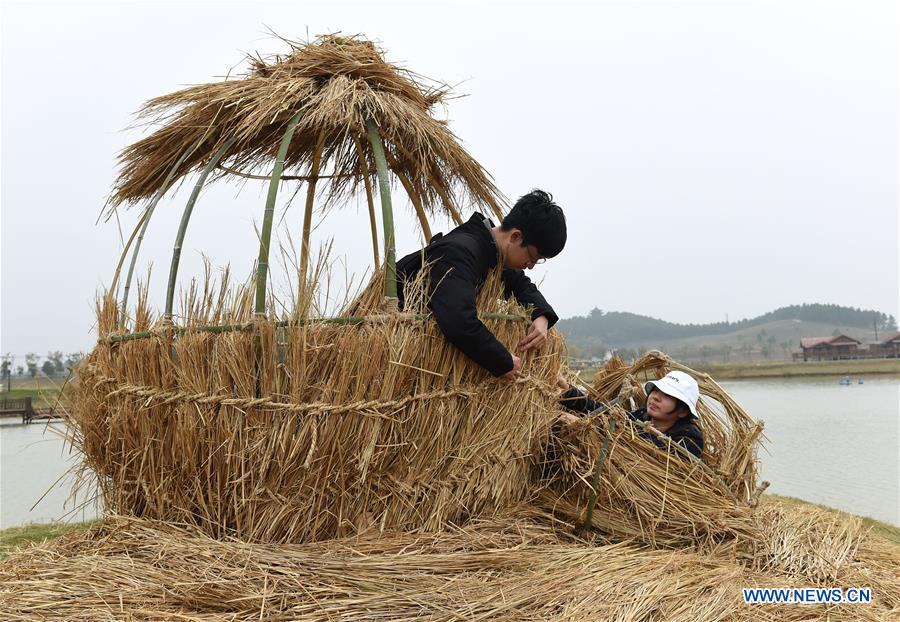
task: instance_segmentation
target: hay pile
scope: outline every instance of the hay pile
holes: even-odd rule
[[[569,529],[528,508],[514,508],[514,514],[439,533],[369,535],[301,545],[266,545],[214,539],[196,531],[143,520],[110,517],[86,533],[75,534],[17,553],[0,565],[0,612],[5,620],[203,620],[207,621],[266,620],[659,620],[708,621],[895,620],[900,608],[900,558],[896,550],[865,537],[849,558],[836,551],[841,543],[815,542],[818,554],[839,562],[826,577],[774,569],[764,572],[724,557],[687,550],[656,550],[625,543],[590,543],[566,534]],[[872,586],[873,603],[865,605],[747,605],[742,602],[741,588],[803,586]],[[814,508],[818,521],[834,520]]]
[[[447,343],[434,321],[415,318],[417,295],[408,314],[371,315],[368,301],[381,300],[378,280],[354,306],[360,323],[298,322],[278,326],[273,318],[254,320],[242,299],[226,305],[227,296],[207,294],[207,302],[187,301],[195,327],[164,328],[144,338],[113,342],[115,303],[109,299],[100,315],[100,342],[79,369],[71,424],[77,432],[74,442],[85,455],[85,466],[97,476],[104,507],[114,513],[191,525],[214,537],[230,536],[258,542],[297,542],[336,538],[366,529],[435,530],[508,507],[534,494],[529,484],[535,458],[546,443],[555,413],[555,394],[550,387],[560,371],[562,340],[555,334],[541,352],[524,357],[525,377],[514,384],[492,377]],[[509,349],[524,337],[527,326],[522,310],[498,298],[499,280],[495,277],[481,292],[480,309],[518,313],[507,319],[485,319],[487,325]],[[212,332],[201,327],[214,321],[221,325],[245,325],[247,330]],[[142,299],[136,316],[149,327],[154,319]]]

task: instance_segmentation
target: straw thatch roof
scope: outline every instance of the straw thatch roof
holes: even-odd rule
[[[449,96],[446,88],[430,86],[424,78],[386,62],[379,47],[363,38],[328,35],[309,42],[290,42],[290,53],[270,57],[250,56],[248,70],[236,79],[198,85],[150,100],[141,110],[140,118],[162,126],[151,135],[125,148],[120,155],[121,172],[111,199],[112,205],[149,199],[162,189],[169,172],[184,153],[190,153],[176,169],[176,180],[203,166],[231,138],[237,139],[226,151],[219,175],[261,173],[268,176],[280,141],[292,116],[302,110],[302,117],[286,154],[286,176],[308,175],[315,153],[321,148],[321,176],[330,182],[327,204],[335,204],[356,190],[364,176],[377,170],[366,136],[365,120],[374,119],[385,142],[391,171],[414,189],[424,209],[432,213],[468,203],[500,213],[501,196],[487,172],[464,150],[445,122],[434,117],[433,110]]]

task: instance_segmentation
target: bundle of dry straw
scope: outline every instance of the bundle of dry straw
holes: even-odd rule
[[[267,175],[281,139],[293,116],[300,111],[300,119],[284,159],[285,167],[310,170],[304,179],[317,179],[319,166],[331,161],[333,167],[325,176],[330,183],[329,202],[339,205],[342,199],[357,191],[376,164],[366,136],[366,120],[375,120],[387,145],[390,170],[415,197],[416,209],[453,212],[470,202],[499,214],[501,197],[486,171],[467,153],[443,121],[432,116],[432,111],[449,97],[447,88],[385,61],[382,51],[364,38],[327,35],[306,43],[281,39],[291,48],[287,55],[248,56],[249,70],[235,78],[194,86],[150,100],[141,110],[141,119],[162,126],[150,136],[131,145],[120,154],[121,173],[112,200],[113,205],[147,199],[165,188],[170,170],[176,180],[220,157],[219,175]]]
[[[448,344],[433,320],[416,318],[424,297],[411,295],[407,314],[372,315],[381,299],[379,279],[353,307],[358,315],[327,322],[299,321],[278,327],[273,319],[253,319],[245,302],[226,304],[227,296],[207,296],[209,305],[188,301],[195,327],[163,328],[142,339],[115,341],[115,303],[108,298],[100,316],[101,341],[77,372],[78,391],[71,422],[87,468],[97,474],[104,507],[113,512],[192,525],[215,537],[234,536],[248,541],[293,542],[332,538],[368,529],[436,529],[505,508],[531,495],[531,471],[555,416],[553,383],[561,365],[561,338],[554,334],[542,352],[525,357],[526,376],[515,384],[491,377]],[[528,325],[522,310],[499,298],[501,283],[496,276],[481,290],[479,309],[509,313],[511,319],[485,319],[487,325],[509,349],[523,338]],[[220,333],[200,328],[214,318],[222,324],[245,324],[246,329]],[[143,297],[136,316],[149,326],[153,319]]]
[[[549,455],[553,456],[552,481],[542,496],[544,506],[575,520],[587,521],[586,508],[591,506],[590,525],[614,537],[639,539],[650,544],[702,543],[715,546],[727,541],[741,545],[757,543],[763,540],[754,523],[751,510],[760,491],[756,485],[756,451],[762,428],[712,379],[674,362],[654,350],[629,367],[615,359],[595,377],[593,395],[611,406],[555,434]],[[643,381],[661,377],[674,368],[696,376],[702,396],[698,404],[699,424],[706,438],[702,462],[693,459],[677,445],[664,450],[640,437],[638,432],[655,433],[652,427],[632,422],[627,413],[646,402]]]

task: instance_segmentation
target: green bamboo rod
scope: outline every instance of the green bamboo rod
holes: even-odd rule
[[[347,317],[317,318],[302,320],[287,320],[275,322],[275,328],[283,328],[318,323],[344,325],[358,325],[373,321],[369,316],[348,316]],[[204,326],[175,327],[175,334],[181,334],[195,332],[203,332],[216,334],[249,330],[253,328],[253,323]],[[118,335],[113,335],[98,341],[112,343],[145,339],[150,338],[158,333],[151,331],[138,332]],[[483,319],[490,319],[527,322],[531,322],[530,317],[523,315],[496,313],[481,313],[477,316]],[[407,319],[417,321],[432,319],[432,314],[414,314]]]
[[[360,172],[363,177],[369,214],[373,251],[373,269],[377,269],[380,264],[376,215],[375,214],[372,187],[368,165],[358,136],[354,133],[353,137],[360,165]]]
[[[433,236],[422,204],[421,198],[416,191],[411,182],[402,171],[396,159],[389,152],[385,152],[388,164],[393,167],[395,175],[399,180],[404,188],[413,206],[419,220],[423,235],[425,244],[429,242]]]
[[[298,111],[291,119],[285,132],[278,150],[274,167],[269,185],[266,204],[260,238],[260,247],[257,268],[255,307],[255,314],[265,314],[266,283],[268,268],[269,249],[274,216],[274,210],[280,179],[283,171],[285,158],[293,135],[302,115],[302,111]]]
[[[184,209],[174,245],[168,280],[164,318],[171,319],[173,313],[174,295],[181,254],[188,224],[200,192],[209,174],[217,165],[226,152],[236,141],[237,136],[228,140],[212,157],[203,170],[196,182]]]
[[[394,226],[388,172],[384,148],[377,126],[372,119],[366,119],[366,127],[369,141],[372,147],[375,159],[379,190],[381,199],[384,236],[386,273],[385,278],[385,297],[397,299],[397,286]]]
[[[309,179],[307,183],[307,190],[302,233],[300,263],[300,271],[298,293],[298,300],[304,300],[307,280],[307,274],[309,262],[311,226],[316,186],[320,168],[322,152],[325,136],[324,132],[320,130],[312,158]]]
[[[609,452],[610,439],[615,432],[617,427],[615,420],[611,420],[609,429],[606,433],[603,443],[596,462],[592,478],[590,498],[583,527],[583,531],[589,531],[592,526],[593,511],[595,507],[600,479],[600,474]],[[606,406],[595,412],[601,412],[610,406]]]
[[[205,132],[191,147],[183,152],[169,171],[160,189],[148,207],[135,243],[123,290],[121,305],[121,313],[123,322],[127,309],[130,287],[143,239],[151,217],[158,203],[169,189],[178,170],[186,158],[194,152],[207,137]]]
[[[118,282],[125,259],[132,244],[139,233],[142,226],[148,218],[149,211],[145,209],[128,239],[125,244],[118,260],[110,286],[109,291],[114,293],[118,287]]]

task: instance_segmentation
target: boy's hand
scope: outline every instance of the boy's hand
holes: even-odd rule
[[[519,377],[521,373],[522,367],[522,362],[520,358],[512,354],[513,365],[513,369],[506,373],[500,377],[509,381],[513,381]]]
[[[568,391],[570,389],[570,385],[563,375],[559,375],[557,381],[557,386],[564,391]]]
[[[567,425],[571,425],[581,420],[579,417],[573,414],[565,412],[561,412],[559,415],[559,421]]]
[[[538,349],[543,346],[547,339],[548,329],[548,319],[542,315],[535,319],[530,326],[526,337],[521,340],[517,346],[518,351],[526,351],[530,349]]]

